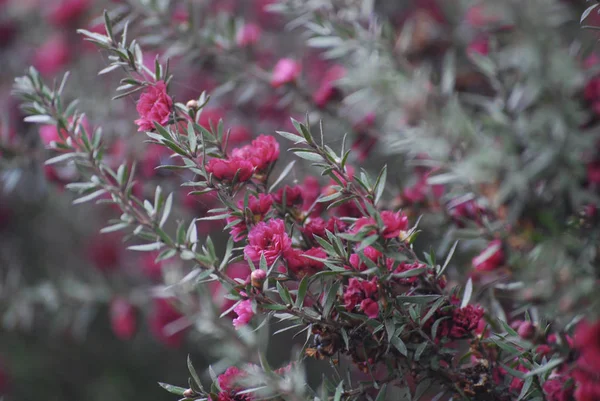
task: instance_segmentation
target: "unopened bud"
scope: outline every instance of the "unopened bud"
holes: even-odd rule
[[[197,394],[191,389],[188,389],[183,392],[183,396],[187,398],[195,398],[193,397]]]
[[[190,100],[186,103],[186,107],[190,109],[197,110],[198,110],[199,106],[199,104],[197,100]]]
[[[519,336],[523,338],[524,339],[532,339],[535,334],[536,329],[534,325],[530,322],[526,321],[520,324],[517,331]]]
[[[265,271],[260,269],[256,269],[258,270],[254,270],[251,274],[251,283],[253,287],[258,288],[262,288],[262,286],[267,275]]]

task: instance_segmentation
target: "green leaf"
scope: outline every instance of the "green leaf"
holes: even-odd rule
[[[344,382],[342,381],[338,384],[334,397],[334,401],[341,401],[342,394],[343,392],[343,386]]]
[[[176,395],[183,396],[183,393],[188,389],[180,387],[164,383],[159,382],[158,384],[163,388],[169,392]]]
[[[294,150],[295,155],[306,160],[319,162],[323,161],[323,160],[322,156],[318,154],[311,150],[307,150],[301,149],[303,150]]]
[[[402,340],[398,335],[394,335],[391,339],[391,341],[390,341],[394,346],[402,355],[407,356],[407,348],[405,344]]]
[[[451,259],[453,256],[457,247],[459,241],[457,240],[454,244],[449,252],[443,265],[437,274],[437,277],[440,277],[443,273],[449,264]]]
[[[296,134],[291,133],[283,131],[276,131],[276,133],[283,137],[287,139],[295,142],[295,144],[304,143],[306,143],[306,141],[303,137]]]
[[[187,366],[190,373],[196,385],[203,391],[204,391],[202,384],[198,375],[193,365],[189,354],[187,357]]]
[[[296,162],[294,159],[292,162],[291,162],[287,165],[279,176],[275,181],[269,188],[269,192],[272,192],[275,187],[285,179],[290,172],[294,166]]]
[[[106,193],[106,189],[101,189],[74,200],[72,204],[79,204],[87,202],[95,199]]]
[[[564,362],[564,358],[558,358],[550,361],[545,364],[534,369],[528,372],[524,375],[524,378],[526,378],[544,373],[550,371]]]
[[[471,278],[469,278],[466,284],[461,304],[461,308],[463,308],[467,306],[468,305],[473,292],[473,282]]]
[[[47,160],[44,165],[50,165],[70,160],[77,157],[77,153],[65,153]]]
[[[305,275],[302,279],[300,283],[298,288],[296,301],[295,305],[298,309],[302,308],[303,303],[309,286],[309,279],[308,275]]]
[[[378,393],[377,398],[376,396],[375,401],[384,401],[385,399],[386,394],[387,390],[387,383],[384,383]]]
[[[279,281],[276,282],[276,287],[281,298],[285,304],[289,304],[290,306],[293,302],[291,296],[288,289],[282,285],[281,285]]]
[[[377,178],[376,181],[374,189],[375,196],[374,199],[374,203],[377,204],[381,198],[383,194],[385,188],[387,177],[387,165],[385,165],[382,169]]]
[[[151,251],[158,250],[163,247],[163,243],[159,242],[155,242],[155,243],[146,244],[129,246],[128,248],[129,250],[138,251]]]

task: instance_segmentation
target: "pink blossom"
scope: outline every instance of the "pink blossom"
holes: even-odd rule
[[[368,269],[369,267],[362,261],[358,253],[353,253],[349,258],[350,265],[354,270],[363,271]],[[365,248],[362,252],[363,252],[365,257],[370,260],[376,265],[378,260],[382,255],[382,253],[370,246]]]
[[[589,104],[596,115],[600,115],[600,77],[595,77],[590,79],[585,86],[584,91],[584,98]]]
[[[547,401],[571,401],[573,398],[573,392],[574,388],[572,383],[567,385],[567,381],[570,379],[568,374],[559,375],[552,374],[548,380],[544,383],[543,388]]]
[[[166,86],[162,80],[153,85],[148,87],[145,92],[141,95],[136,107],[140,117],[140,118],[134,122],[139,126],[138,131],[152,131],[154,128],[154,122],[165,126],[168,123],[170,114],[173,106],[173,102],[171,98],[167,93]]]
[[[198,123],[199,125],[208,130],[212,129],[211,128],[211,124],[215,126],[217,125],[219,121],[223,119],[225,115],[225,111],[223,109],[215,107],[211,108],[207,108],[203,109],[200,115]]]
[[[235,306],[234,311],[238,316],[233,320],[233,324],[236,329],[246,325],[250,322],[254,315],[252,308],[252,304],[250,300],[242,300],[239,304]]]
[[[474,330],[478,327],[480,321],[485,311],[479,306],[468,305],[465,307],[455,309],[452,314],[452,319],[450,332],[447,334],[453,338],[458,339],[466,337]]]
[[[237,32],[236,37],[236,44],[240,47],[245,47],[253,45],[259,41],[261,34],[261,30],[259,26],[255,24],[251,23],[247,23]]]
[[[344,77],[346,74],[345,68],[339,65],[334,65],[327,70],[323,76],[318,89],[313,95],[313,100],[317,107],[322,108],[326,106],[331,101],[341,94],[337,86],[337,81]]]
[[[376,277],[370,281],[366,281],[355,278],[351,278],[343,296],[345,309],[351,312],[358,305],[360,310],[364,312],[370,318],[376,318],[379,313],[379,307],[377,302],[378,292]]]
[[[119,338],[123,340],[128,340],[132,338],[136,330],[136,322],[135,309],[128,300],[118,297],[111,301],[110,308],[110,320],[113,333]]]
[[[60,71],[69,62],[71,54],[69,45],[65,36],[56,33],[35,50],[33,64],[42,75],[50,76],[57,75]]]
[[[472,264],[475,270],[475,271],[482,272],[490,271],[494,270],[499,267],[504,261],[504,254],[502,248],[502,244],[501,240],[492,240],[488,245],[485,250],[472,260]]]
[[[274,219],[267,222],[260,222],[252,228],[248,235],[248,244],[244,249],[245,256],[254,263],[258,263],[263,254],[268,265],[272,265],[278,258],[291,249],[291,240],[285,230],[285,225],[282,219]]]
[[[303,202],[303,196],[301,187],[297,186],[291,187],[287,185],[280,189],[273,194],[273,199],[275,203],[279,205],[283,205],[285,194],[285,206],[290,207]]]
[[[183,318],[183,315],[173,307],[171,303],[168,299],[160,298],[156,298],[154,301],[154,305],[152,313],[149,318],[149,323],[150,329],[155,338],[165,345],[174,348],[179,347],[183,342],[185,334],[185,330],[178,331],[174,333],[167,332],[166,329],[170,324]]]
[[[411,263],[403,262],[399,263],[394,272],[396,274],[427,267],[425,264],[420,263],[418,261]],[[417,276],[397,279],[401,284],[410,285],[416,283],[419,278],[419,275],[415,275]],[[387,264],[388,269],[392,269],[395,262],[391,259],[388,259]]]
[[[600,184],[600,161],[596,161],[589,163],[587,166],[587,179],[590,184],[594,184],[596,185]]]
[[[50,8],[50,12],[48,15],[48,19],[53,25],[64,26],[74,23],[86,13],[91,6],[91,0],[59,0],[54,3],[54,6]]]
[[[323,248],[315,247],[303,252],[303,251],[296,249],[290,249],[284,254],[284,258],[289,271],[295,274],[296,276],[301,277],[314,274],[323,269],[325,263],[309,258],[313,257],[321,259],[326,259],[327,255]]]
[[[408,217],[401,212],[382,211],[381,214],[381,218],[383,222],[383,229],[380,234],[385,238],[394,238],[399,236],[401,231],[408,229]],[[368,227],[372,226],[374,230],[368,231],[369,235],[374,234],[376,231],[377,224],[374,218],[370,217],[362,217],[355,222],[352,232],[356,233],[357,232],[362,231],[363,227]]]
[[[284,85],[290,83],[295,82],[299,76],[301,71],[301,67],[299,63],[295,60],[288,58],[283,58],[278,61],[273,70],[273,73],[271,79],[271,85],[276,88]]]
[[[251,401],[255,398],[250,394],[243,394],[239,395],[237,394],[241,389],[238,384],[241,379],[246,376],[246,372],[242,371],[236,367],[229,367],[224,373],[218,376],[217,381],[221,390],[218,396],[218,401]]]
[[[236,149],[232,150],[232,157],[249,161],[255,168],[259,172],[263,172],[278,159],[280,151],[279,149],[279,145],[275,138],[271,136],[261,135],[249,145]]]
[[[332,217],[326,221],[318,216],[314,218],[308,218],[303,228],[303,234],[310,239],[313,239],[315,235],[323,238],[327,238],[326,230],[334,234],[344,232],[346,228],[346,224],[337,217]]]
[[[214,176],[217,180],[231,182],[233,181],[237,173],[237,182],[243,182],[248,181],[252,177],[254,170],[252,163],[246,160],[236,158],[230,159],[222,159],[214,158],[210,160],[206,166],[206,171]]]
[[[247,230],[247,222],[251,217],[251,221],[255,223],[264,220],[265,215],[269,212],[273,203],[273,197],[269,194],[262,194],[262,193],[257,196],[249,196],[247,206],[251,213],[251,216],[245,216],[245,219],[234,225],[231,229],[231,235],[235,241],[239,241],[244,238],[244,234]],[[232,215],[226,219],[228,224],[240,219],[240,216]],[[244,209],[244,201],[240,200],[237,205],[245,215],[246,211]]]

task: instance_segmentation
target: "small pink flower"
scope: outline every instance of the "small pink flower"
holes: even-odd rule
[[[284,194],[286,203],[285,206],[290,207],[303,202],[303,196],[301,187],[297,186],[291,187],[287,185],[273,194],[273,198],[274,202],[278,205],[282,205],[284,200]]]
[[[501,240],[492,240],[489,244],[484,251],[472,260],[473,268],[474,266],[475,271],[482,272],[495,270],[497,268],[504,262],[504,254],[502,248],[502,244]]]
[[[169,121],[169,117],[173,106],[173,102],[171,98],[167,93],[165,84],[162,80],[153,85],[148,87],[145,92],[141,95],[136,107],[140,117],[140,118],[134,122],[139,126],[138,131],[150,131],[154,129],[154,122],[164,125]]]
[[[301,67],[299,63],[295,60],[288,58],[283,58],[278,61],[273,70],[273,73],[271,79],[271,85],[276,88],[277,88],[289,83],[295,82],[299,76],[301,71]]]
[[[238,316],[233,320],[233,324],[236,329],[246,325],[250,322],[254,315],[252,308],[252,304],[250,300],[242,300],[234,309],[234,311]]]
[[[291,249],[284,254],[284,258],[286,262],[288,269],[297,276],[301,277],[314,274],[323,269],[325,263],[309,258],[313,257],[321,259],[326,259],[327,255],[323,248],[315,247],[303,252],[303,251],[296,249]]]
[[[110,307],[110,320],[113,333],[119,338],[123,340],[128,340],[132,338],[136,330],[136,321],[135,310],[132,304],[125,299],[120,297],[112,300]]]
[[[376,277],[370,281],[366,281],[355,278],[351,278],[343,296],[345,309],[351,312],[358,305],[360,310],[362,310],[370,318],[376,318],[379,313],[379,307],[377,302],[378,292]]]
[[[245,47],[253,45],[259,41],[261,34],[261,30],[259,26],[252,23],[248,23],[243,26],[237,33],[236,38],[236,44],[240,47]]]
[[[544,384],[543,389],[547,401],[570,401],[573,399],[573,395],[574,387],[572,383],[566,384],[569,379],[569,375],[565,374],[561,375],[559,374],[555,375],[554,372]]]
[[[42,75],[49,76],[57,75],[60,71],[69,62],[71,55],[70,47],[65,36],[57,34],[50,37],[49,39],[36,49],[34,56],[33,64],[39,71]]]
[[[274,219],[267,222],[260,222],[248,233],[248,244],[244,249],[245,256],[254,263],[258,263],[263,254],[268,265],[271,266],[278,258],[282,256],[291,249],[291,240],[285,230],[285,225],[282,219]]]
[[[351,266],[354,270],[363,271],[368,269],[369,267],[363,262],[358,254],[354,253],[355,254],[350,255],[349,260]],[[382,255],[382,253],[370,246],[364,249],[363,252],[365,257],[370,260],[376,265],[378,260]]]
[[[254,223],[264,220],[265,215],[269,212],[273,203],[273,197],[269,194],[261,194],[257,197],[249,195],[247,207],[253,215],[245,217],[248,222],[250,217]],[[247,229],[247,225],[246,221],[242,220],[231,228],[231,235],[235,241],[239,241],[243,239]],[[226,219],[228,224],[240,219],[240,216],[232,215]],[[244,201],[240,200],[238,203],[238,207],[245,213],[244,206]]]
[[[248,181],[252,177],[254,170],[252,163],[246,160],[238,159],[224,159],[212,158],[206,166],[206,171],[212,174],[217,180],[231,182],[237,176],[237,182],[243,182]]]
[[[236,149],[232,150],[232,157],[249,161],[255,168],[259,172],[263,172],[267,170],[270,165],[277,161],[280,152],[278,143],[274,137],[265,135],[261,135],[249,145]]]
[[[317,107],[322,108],[326,106],[331,101],[341,94],[337,86],[337,81],[344,77],[346,74],[345,68],[339,65],[334,65],[325,72],[319,86],[318,90],[313,95],[313,100]]]
[[[380,234],[387,239],[398,237],[401,231],[405,231],[408,227],[408,217],[401,212],[382,211],[381,214],[381,218],[383,222],[383,229]],[[368,217],[362,217],[355,222],[352,232],[354,233],[362,231],[363,227],[368,227],[372,226],[374,229],[367,233],[370,235],[375,233],[377,224],[374,218]]]

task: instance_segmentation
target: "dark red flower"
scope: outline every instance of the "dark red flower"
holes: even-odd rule
[[[552,374],[547,381],[543,384],[543,389],[547,401],[569,401],[573,400],[573,395],[574,387],[572,383],[566,383],[570,378],[568,374],[556,375]]]
[[[452,320],[450,326],[449,336],[455,339],[465,338],[470,335],[471,332],[477,328],[480,321],[485,311],[479,306],[475,307],[471,305],[467,305],[466,307],[455,309],[452,314]]]
[[[94,237],[88,247],[88,252],[87,254],[88,258],[97,269],[104,272],[110,272],[116,270],[119,266],[122,256],[122,251],[123,247],[119,237],[112,235],[99,235]]]
[[[150,131],[154,129],[154,122],[164,125],[169,121],[169,117],[173,106],[173,102],[171,98],[167,93],[165,84],[162,80],[153,85],[148,87],[145,92],[141,95],[136,107],[140,117],[140,118],[134,122],[138,125],[138,131]]]
[[[259,197],[251,196],[248,197],[248,204],[247,206],[251,213],[251,216],[245,216],[245,218],[231,228],[231,235],[235,241],[239,241],[244,238],[244,235],[247,230],[247,222],[257,223],[263,220],[265,216],[270,210],[274,200],[270,194],[262,194],[262,193],[257,196]],[[240,219],[240,217],[233,215],[226,219],[228,224]],[[244,209],[244,201],[239,200],[238,206],[245,215],[246,211]]]

